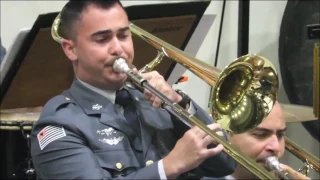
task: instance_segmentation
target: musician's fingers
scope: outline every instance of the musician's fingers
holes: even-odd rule
[[[159,98],[157,97],[153,100],[152,105],[152,106],[156,108],[160,107],[161,103],[162,105],[162,100]]]
[[[212,143],[217,144],[219,144],[217,140],[209,135],[207,135],[203,140],[204,147],[205,146],[207,146]],[[223,137],[223,133],[222,130],[217,130],[216,132],[218,135]]]
[[[310,180],[310,178],[295,170],[288,166],[284,164],[281,164],[280,162],[279,166],[280,168],[288,172],[289,175],[294,179],[299,179]]]
[[[153,94],[148,90],[146,88],[143,93],[144,95],[145,100],[148,100],[148,102],[151,98]]]
[[[152,71],[150,72],[142,73],[141,75],[145,80],[150,81],[154,79],[156,79],[160,76],[158,72],[156,71]]]
[[[155,97],[156,97],[153,93],[146,89],[145,88],[144,95],[145,99],[152,102],[153,100],[154,102]],[[151,86],[157,88],[158,82],[157,80],[152,80],[148,82]]]
[[[212,143],[217,144],[218,144],[216,140],[212,137],[209,135],[208,135],[202,140],[203,146],[207,146]]]
[[[216,155],[221,152],[224,148],[222,144],[218,144],[216,147],[208,149],[203,149],[200,153],[204,155],[206,157],[210,157]]]
[[[221,131],[221,129],[220,125],[216,123],[213,123],[209,125],[206,126],[213,131]],[[207,133],[200,129],[198,129],[200,130],[196,133],[198,137],[200,137],[202,139],[206,137]]]
[[[194,125],[194,127],[193,125],[189,131],[191,132],[189,133],[197,134],[197,132],[201,130],[198,126]]]
[[[161,103],[161,101],[156,95],[152,94],[150,99],[149,99],[153,107],[159,107],[159,103]],[[159,81],[154,81],[153,85],[154,83],[154,86],[153,87],[159,91],[161,90],[161,86],[159,85]]]
[[[222,137],[224,136],[222,130],[223,129],[220,129],[216,131],[217,134]]]
[[[134,73],[138,73],[138,71],[136,67],[134,65],[132,69],[132,70]]]

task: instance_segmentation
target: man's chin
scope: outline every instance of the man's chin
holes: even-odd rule
[[[265,162],[259,161],[257,161],[258,164],[267,170],[267,171],[272,172],[272,169],[271,171],[268,167],[267,169]]]
[[[265,167],[265,161],[263,160],[257,160],[256,163],[257,163],[263,167]]]
[[[127,79],[126,75],[125,77],[121,77],[114,79],[113,78],[113,83],[116,87],[117,85],[117,88],[119,88],[123,86]]]
[[[114,78],[119,79],[124,79],[125,78],[126,79],[127,78],[127,74],[123,73],[113,72],[113,74]]]

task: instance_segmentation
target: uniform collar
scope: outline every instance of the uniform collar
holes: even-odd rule
[[[84,110],[86,114],[101,114],[102,112],[107,113],[111,113],[108,111],[112,111],[114,104],[111,100],[104,95],[95,91],[97,89],[93,90],[93,89],[86,86],[82,83],[76,78],[74,78],[74,80],[69,90],[68,90],[71,95],[75,100],[80,107]]]
[[[82,81],[78,78],[76,78],[80,83],[89,89],[103,96],[108,99],[114,104],[115,102],[116,95],[116,91],[113,91],[103,90],[93,86],[87,83]]]

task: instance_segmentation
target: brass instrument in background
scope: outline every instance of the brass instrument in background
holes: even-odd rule
[[[175,47],[163,41],[133,24],[129,24],[131,32],[154,47],[158,50],[158,56],[151,62],[144,67],[140,72],[145,72],[153,70],[160,62],[164,56],[168,57],[182,65],[205,81],[211,86],[214,86],[211,96],[212,97],[210,106],[211,114],[224,130],[234,133],[239,133],[247,131],[255,127],[262,122],[265,117],[269,114],[277,98],[278,84],[278,78],[274,67],[268,60],[258,55],[250,54],[240,57],[232,63],[223,71],[209,65],[189,55]],[[276,179],[273,175],[250,158],[238,151],[228,142],[212,131],[201,121],[186,111],[177,104],[170,101],[160,93],[149,85],[140,75],[134,74],[125,62],[119,62],[118,71],[126,72],[130,78],[143,87],[148,89],[164,101],[164,107],[175,115],[193,125],[196,125],[218,142],[224,146],[224,151],[239,163],[261,179]],[[58,35],[58,31],[60,20],[60,14],[58,14],[52,26],[52,38],[59,43],[64,39]]]
[[[298,171],[303,173],[304,170],[305,172],[304,174],[307,176],[309,174],[310,170],[310,168],[314,170],[319,174],[320,172],[320,164],[319,166],[320,161],[319,158],[316,157],[299,146],[291,140],[289,138],[285,137],[285,148],[294,155],[302,161],[304,162],[304,165]]]

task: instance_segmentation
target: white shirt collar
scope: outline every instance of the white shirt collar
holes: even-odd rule
[[[112,91],[104,90],[100,89],[89,84],[80,80],[80,79],[76,77],[78,81],[86,87],[94,91],[99,94],[100,94],[108,99],[114,104],[115,104],[116,92],[117,91]]]

